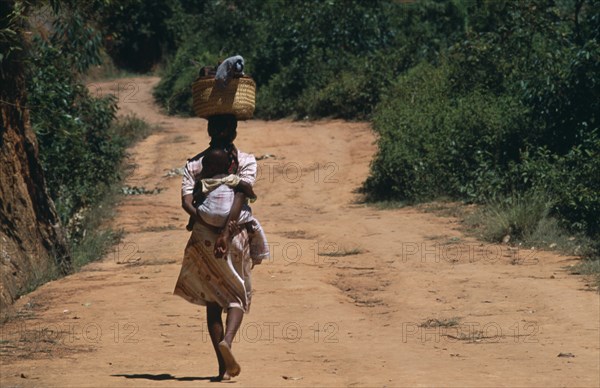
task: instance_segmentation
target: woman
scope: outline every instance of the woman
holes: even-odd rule
[[[202,158],[205,150],[188,161],[185,167],[182,185],[182,207],[195,221],[191,236],[186,247],[181,270],[174,293],[193,303],[206,306],[208,330],[218,359],[219,373],[215,380],[227,380],[238,375],[241,370],[231,351],[232,342],[241,324],[244,313],[249,311],[251,299],[251,270],[255,264],[250,258],[248,233],[247,229],[237,227],[236,222],[246,198],[243,192],[236,190],[233,204],[225,228],[220,230],[206,223],[199,217],[193,204],[193,188],[202,168]],[[257,166],[254,156],[237,150],[233,143],[236,137],[237,121],[234,115],[219,115],[210,117],[208,121],[208,133],[211,138],[210,147],[221,148],[228,152],[230,162],[229,173],[235,174],[251,185],[255,183]],[[224,309],[228,312],[225,331],[221,316]]]

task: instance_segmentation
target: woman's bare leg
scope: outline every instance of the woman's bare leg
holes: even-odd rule
[[[219,342],[219,347],[227,367],[227,373],[232,377],[239,375],[241,371],[241,367],[237,362],[231,350],[233,340],[242,322],[244,312],[240,309],[236,308],[229,308],[227,316],[227,321],[226,330],[223,341]]]
[[[241,325],[243,319],[244,311],[238,308],[229,308],[228,310],[226,322],[226,331],[224,337],[224,339],[231,348],[232,343]]]
[[[219,343],[224,339],[224,329],[222,319],[222,308],[217,303],[211,302],[207,302],[207,325],[211,340],[218,360],[219,368],[219,374],[217,378],[220,380],[224,378],[226,374],[226,365],[219,348]]]

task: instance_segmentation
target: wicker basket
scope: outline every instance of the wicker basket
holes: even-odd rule
[[[196,115],[203,118],[207,118],[214,115],[225,114],[234,114],[238,120],[244,120],[252,118],[255,107],[255,93],[256,85],[253,79],[245,75],[244,77],[232,79],[226,87],[222,88],[215,87],[215,81],[214,77],[209,77],[199,78],[192,84],[193,100],[193,107]]]

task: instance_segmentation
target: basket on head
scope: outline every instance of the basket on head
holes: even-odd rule
[[[256,85],[253,79],[247,76],[232,79],[226,87],[216,87],[216,82],[214,77],[205,77],[199,78],[192,84],[193,100],[193,107],[196,115],[203,118],[207,118],[214,115],[227,114],[234,114],[238,120],[244,120],[252,118],[255,107],[255,95]]]

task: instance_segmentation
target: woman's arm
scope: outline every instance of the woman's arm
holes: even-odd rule
[[[197,218],[197,214],[196,209],[193,205],[193,194],[186,194],[182,196],[182,207],[195,221]]]
[[[226,226],[216,240],[214,253],[217,258],[221,258],[227,252],[229,243],[233,233],[237,227],[237,221],[239,218],[242,208],[242,207],[246,200],[246,196],[241,192],[236,192],[235,195],[231,210],[227,219]]]

